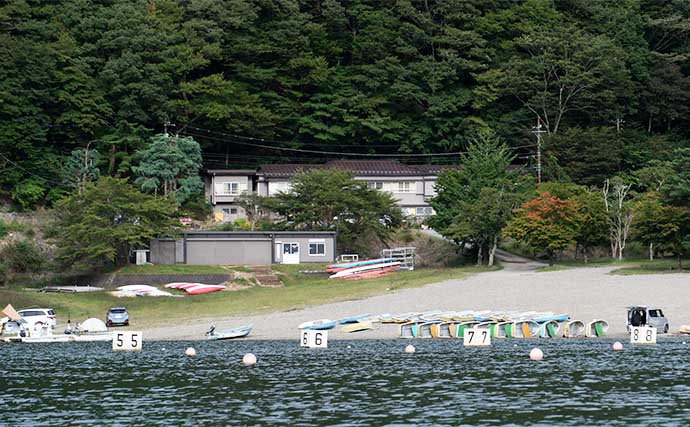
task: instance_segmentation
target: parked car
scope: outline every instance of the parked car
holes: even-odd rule
[[[17,312],[27,323],[26,327],[33,329],[38,323],[47,325],[52,328],[55,328],[57,324],[57,317],[53,309],[47,308],[34,308],[21,310]]]
[[[645,306],[633,306],[628,307],[627,318],[627,327],[629,332],[632,326],[648,326],[655,327],[659,333],[668,333],[669,329],[669,323],[662,310],[658,308],[652,308]]]
[[[106,324],[108,327],[116,325],[120,325],[129,326],[129,316],[127,311],[125,307],[115,307],[109,309],[106,315]]]

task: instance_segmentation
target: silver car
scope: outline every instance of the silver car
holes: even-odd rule
[[[109,327],[116,325],[120,325],[129,326],[129,316],[126,308],[122,307],[115,307],[109,309],[106,316],[106,325]]]
[[[651,308],[647,306],[633,306],[628,307],[627,318],[627,328],[629,332],[632,326],[648,326],[655,327],[659,333],[668,333],[669,329],[669,323],[662,310],[658,308]]]

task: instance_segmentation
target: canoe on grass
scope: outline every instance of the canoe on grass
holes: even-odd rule
[[[242,326],[238,327],[229,329],[224,331],[215,331],[214,327],[208,332],[206,334],[208,340],[225,340],[244,337],[248,336],[251,332],[253,328],[253,324],[249,324]]]
[[[392,269],[400,267],[400,262],[386,262],[382,263],[367,265],[356,267],[340,270],[334,274],[328,277],[331,279],[343,278],[359,274],[374,272],[384,270],[385,272],[392,271]]]
[[[353,262],[327,265],[325,268],[329,272],[335,272],[346,269],[374,264],[379,264],[394,261],[394,258],[381,258],[377,259],[372,259]]]
[[[298,327],[299,329],[306,330],[326,330],[334,328],[336,326],[336,322],[329,319],[322,319],[301,323]]]
[[[608,322],[600,319],[595,319],[588,323],[587,324],[585,330],[585,337],[601,337],[605,334],[609,327]]]
[[[373,323],[370,321],[365,321],[361,322],[352,323],[344,325],[341,329],[344,332],[350,333],[363,331],[368,330],[374,330]]]

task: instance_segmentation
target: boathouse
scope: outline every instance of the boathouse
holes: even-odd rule
[[[265,265],[277,263],[287,264],[320,263],[332,262],[335,260],[336,232],[271,231],[231,232],[191,231],[183,233],[180,239],[162,238],[152,240],[150,246],[150,261],[154,264],[226,265]]]

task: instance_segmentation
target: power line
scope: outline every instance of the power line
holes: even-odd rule
[[[1,152],[0,153],[0,157],[4,158],[6,161],[12,164],[17,168],[23,171],[27,174],[33,177],[38,178],[46,182],[58,185],[63,187],[64,183],[52,180],[51,178],[47,178],[36,174],[28,170],[21,166],[17,163],[10,159]]]

